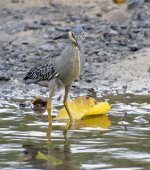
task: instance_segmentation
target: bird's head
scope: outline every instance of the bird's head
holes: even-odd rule
[[[84,30],[83,30],[82,26],[77,26],[75,27],[69,31],[69,38],[73,43],[74,45],[80,48],[82,40],[84,34]]]

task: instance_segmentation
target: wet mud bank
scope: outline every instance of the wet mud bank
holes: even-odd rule
[[[80,24],[84,26],[85,32],[84,44],[85,44],[86,65],[83,73],[79,79],[75,81],[72,88],[73,94],[90,92],[94,89],[98,96],[99,96],[111,93],[131,93],[150,94],[150,5],[149,1],[144,1],[140,3],[130,5],[126,4],[122,5],[116,5],[107,0],[103,1],[89,2],[88,4],[86,0],[80,1],[61,1],[57,0],[51,1],[45,0],[43,1],[39,0],[35,2],[33,1],[25,1],[1,0],[0,5],[0,61],[0,91],[1,95],[5,94],[14,95],[18,95],[18,91],[23,96],[32,96],[31,92],[46,93],[46,89],[35,86],[28,87],[22,84],[21,79],[27,70],[40,59],[55,50],[63,48],[65,42],[67,44],[67,33],[71,26]]]

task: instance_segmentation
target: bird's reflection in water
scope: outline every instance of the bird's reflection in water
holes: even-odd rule
[[[46,143],[45,140],[39,142],[37,141],[36,140],[35,144],[29,144],[29,142],[28,140],[28,144],[24,144],[23,147],[24,149],[25,147],[24,156],[25,154],[25,159],[31,166],[35,168],[50,169],[58,170],[61,169],[61,170],[66,169],[79,169],[79,163],[76,162],[75,164],[74,160],[71,157],[71,151],[69,141],[67,135],[69,128],[70,130],[71,125],[69,124],[68,128],[62,131],[63,135],[63,140],[64,138],[63,144],[63,148],[62,146],[62,142],[58,141],[53,140],[52,135],[52,126],[48,126],[46,136]]]

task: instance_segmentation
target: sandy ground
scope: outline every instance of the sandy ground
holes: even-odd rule
[[[147,49],[143,49],[129,56],[131,59],[125,60],[120,60],[115,64],[106,64],[104,70],[105,73],[102,79],[106,79],[107,76],[110,80],[114,80],[114,84],[119,87],[123,87],[128,89],[127,90],[135,91],[138,92],[142,92],[144,93],[149,91],[150,93],[150,48],[145,48]]]

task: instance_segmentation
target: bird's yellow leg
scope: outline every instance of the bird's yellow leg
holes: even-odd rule
[[[69,124],[67,128],[66,126],[66,128],[63,132],[64,138],[64,144],[67,145],[68,145],[68,141],[67,134],[69,129],[71,128],[72,124]]]
[[[70,119],[70,122],[73,122],[73,118],[69,109],[68,104],[68,100],[66,99],[64,99],[64,105]]]
[[[52,111],[51,100],[49,98],[47,102],[47,106],[48,118],[48,122],[50,126],[52,124],[52,120],[51,111]]]
[[[68,104],[68,97],[69,87],[65,87],[65,93],[64,102],[64,106],[67,112],[70,119],[71,124],[73,122],[73,118],[69,109]]]
[[[47,140],[48,138],[47,143],[50,144],[51,144],[51,136],[52,128],[52,124],[49,124],[47,131]]]

